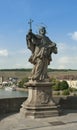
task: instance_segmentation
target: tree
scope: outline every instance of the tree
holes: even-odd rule
[[[58,91],[60,90],[60,81],[58,80],[57,79],[53,86],[53,88],[52,86],[53,90]]]
[[[24,86],[24,83],[29,81],[30,80],[26,77],[24,78],[19,82],[18,86],[21,88],[25,87]]]
[[[62,95],[69,95],[70,93],[69,89],[66,89],[62,91]]]
[[[69,88],[69,86],[67,82],[67,81],[64,80],[60,82],[60,90],[64,90]]]

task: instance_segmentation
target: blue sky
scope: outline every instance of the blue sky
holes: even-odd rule
[[[29,58],[31,54],[30,50],[27,49],[25,37],[29,29],[29,27],[28,22],[30,18],[34,20],[32,27],[34,33],[38,33],[38,30],[41,25],[45,25],[47,30],[47,35],[52,41],[56,42],[58,49],[58,53],[57,55],[53,54],[52,57],[53,60],[49,66],[49,68],[58,69],[77,69],[77,0],[0,0],[0,69],[21,68],[30,68],[33,66],[28,62],[28,58]]]

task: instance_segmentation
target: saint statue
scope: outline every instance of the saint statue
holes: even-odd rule
[[[44,80],[49,79],[47,72],[48,65],[49,65],[52,60],[52,56],[51,58],[52,53],[57,54],[57,50],[56,43],[52,42],[46,35],[46,29],[43,25],[41,28],[40,26],[39,33],[40,34],[35,34],[33,33],[31,28],[30,29],[27,35],[26,36],[27,45],[30,50],[31,50],[32,54],[29,59],[29,63],[30,61],[34,66],[34,67],[32,70],[30,79],[34,81],[34,80],[39,81],[46,81]],[[30,26],[31,27],[31,23]]]

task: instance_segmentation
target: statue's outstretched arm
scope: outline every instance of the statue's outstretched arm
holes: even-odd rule
[[[26,36],[27,47],[32,51],[33,54],[35,49],[37,38],[35,34],[31,32],[28,32],[28,34]]]

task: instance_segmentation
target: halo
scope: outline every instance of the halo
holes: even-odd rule
[[[47,25],[43,23],[41,23],[35,26],[37,26],[37,30],[39,31],[35,31],[38,33],[41,28],[44,27],[46,28],[44,29],[47,29]],[[46,32],[47,34],[47,31]]]
[[[47,25],[43,23],[40,23],[40,26],[43,27],[47,28]]]

